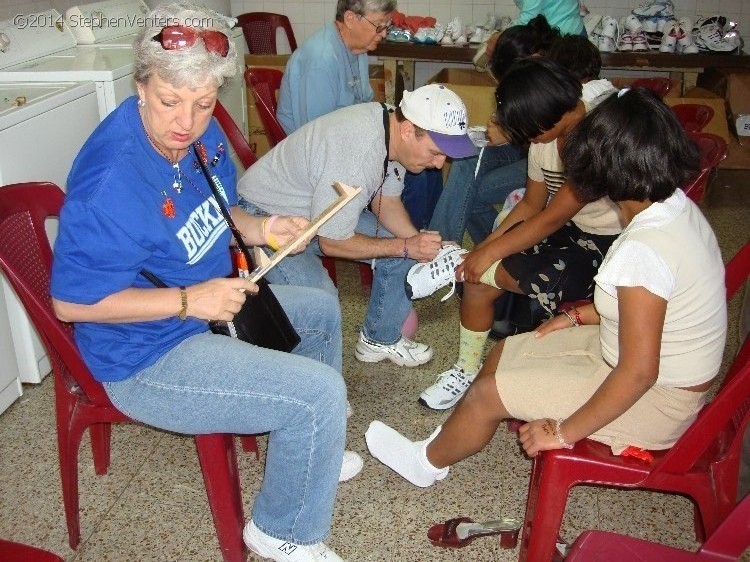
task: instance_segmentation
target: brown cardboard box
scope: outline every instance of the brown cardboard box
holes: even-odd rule
[[[270,146],[262,122],[255,106],[255,99],[251,88],[247,88],[247,105],[248,123],[249,143],[251,148],[258,158],[270,150]],[[291,55],[287,54],[281,55],[255,55],[247,54],[245,57],[245,63],[247,68],[272,68],[284,71],[288,60]]]
[[[730,76],[728,84],[727,97],[730,113],[730,119],[739,142],[744,147],[750,147],[750,74],[734,74]]]
[[[497,85],[493,78],[487,73],[481,73],[472,69],[465,69],[445,68],[429,79],[427,83],[443,83],[461,97],[467,109],[470,126],[481,125],[486,125],[489,118],[496,108],[495,97],[494,93]]]

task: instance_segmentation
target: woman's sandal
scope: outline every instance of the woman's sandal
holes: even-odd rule
[[[517,542],[518,533],[522,523],[520,519],[513,517],[506,517],[496,520],[478,523],[467,517],[462,517],[447,520],[443,523],[434,525],[428,530],[428,538],[433,545],[446,548],[463,548],[479,537],[496,535],[501,534],[500,542],[502,547],[514,548]]]

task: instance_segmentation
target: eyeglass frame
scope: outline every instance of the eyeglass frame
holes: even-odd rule
[[[385,30],[386,34],[393,26],[392,21],[387,24],[383,24],[377,25],[368,18],[363,14],[359,14],[359,17],[366,21],[375,28],[376,34],[382,34]]]
[[[229,42],[229,37],[220,31],[213,29],[200,29],[185,25],[170,25],[162,28],[159,33],[152,37],[152,41],[158,42],[164,50],[183,50],[192,47],[198,39],[201,39],[207,52],[211,52],[224,58],[228,56],[230,47]],[[186,30],[190,30],[194,38],[192,43],[170,48],[164,45],[163,31],[171,29]],[[211,41],[207,41],[206,38],[214,35],[217,34],[223,38],[226,44],[221,46],[220,50],[215,49],[213,43],[210,47],[209,42],[214,43]]]

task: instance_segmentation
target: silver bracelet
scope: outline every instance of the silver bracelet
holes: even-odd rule
[[[569,320],[571,323],[572,327],[576,327],[580,325],[579,324],[574,317],[573,318],[567,310],[563,310],[563,312]]]
[[[559,417],[556,422],[555,429],[555,434],[561,446],[566,449],[572,449],[574,445],[567,443],[561,434],[561,425],[565,419]]]

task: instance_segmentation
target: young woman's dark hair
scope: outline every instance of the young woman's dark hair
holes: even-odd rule
[[[545,54],[554,42],[561,37],[559,30],[551,27],[543,15],[538,15],[525,25],[512,26],[505,30],[498,39],[490,61],[490,71],[499,82],[509,68],[516,60],[538,54]]]
[[[589,39],[580,35],[564,35],[555,41],[547,52],[546,56],[568,70],[581,82],[598,79],[602,64],[600,52]]]
[[[554,126],[569,111],[573,110],[577,105],[582,92],[581,83],[568,71],[556,63],[543,58],[525,58],[514,63],[505,75],[496,90],[497,114],[499,123],[512,142],[518,145],[525,144]]]
[[[696,145],[687,136],[672,110],[647,88],[634,88],[609,97],[583,119],[569,136],[561,155],[565,166],[565,173],[582,201],[588,202],[607,196],[614,201],[632,200],[657,202],[664,200],[699,171],[699,153]]]

